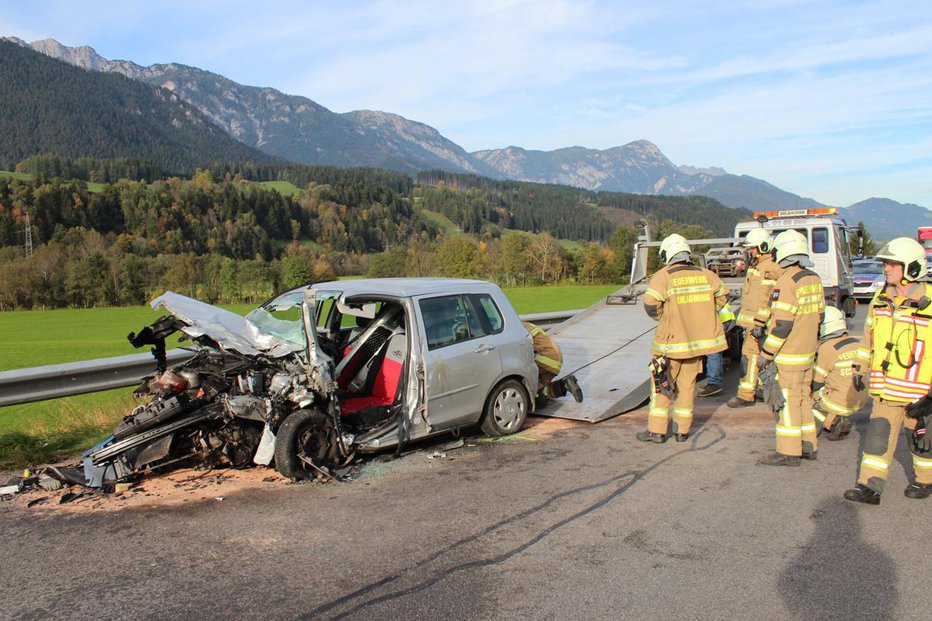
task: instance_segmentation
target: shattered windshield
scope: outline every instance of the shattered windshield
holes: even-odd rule
[[[246,316],[247,320],[263,332],[302,346],[305,342],[305,334],[302,316],[302,304],[304,300],[305,290],[301,289],[285,293],[253,311]],[[327,316],[327,312],[335,299],[340,295],[340,291],[318,291],[315,296],[317,301],[317,316],[319,321],[323,321]]]
[[[305,335],[301,315],[301,304],[305,293],[301,290],[286,293],[247,314],[246,319],[262,332],[303,347],[305,340]]]

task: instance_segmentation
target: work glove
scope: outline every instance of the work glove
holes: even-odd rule
[[[759,345],[763,343],[764,340],[766,340],[766,326],[755,326],[751,332],[751,336],[757,341]]]
[[[757,364],[758,372],[762,371],[771,363],[772,359],[769,358],[762,355],[758,355]]]
[[[924,453],[932,451],[932,434],[927,433],[928,418],[920,418],[916,428],[913,432],[913,439],[917,452]]]
[[[856,391],[860,392],[865,390],[866,388],[863,375],[859,374],[854,374],[852,380],[853,378],[853,384]]]

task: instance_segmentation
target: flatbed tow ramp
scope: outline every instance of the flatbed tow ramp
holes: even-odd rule
[[[627,288],[597,303],[548,331],[562,350],[564,375],[574,372],[584,393],[583,403],[577,403],[570,397],[550,400],[547,406],[536,411],[538,415],[597,422],[637,408],[648,399],[650,387],[649,362],[653,336],[657,325],[640,307],[640,296],[622,292]]]
[[[635,409],[648,400],[650,393],[650,375],[648,364],[650,360],[652,341],[658,322],[648,316],[642,306],[647,280],[647,249],[660,245],[645,235],[635,246],[631,277],[632,285],[628,285],[548,331],[562,351],[564,361],[560,377],[570,374],[576,375],[584,394],[584,401],[578,404],[571,398],[551,399],[547,406],[535,411],[536,415],[587,421],[595,423]],[[722,278],[731,293],[731,305],[736,315],[740,307],[740,292],[744,278]],[[691,245],[729,246],[737,240],[730,238],[688,240]]]

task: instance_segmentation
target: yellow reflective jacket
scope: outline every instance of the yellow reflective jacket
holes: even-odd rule
[[[782,270],[773,260],[772,256],[768,253],[759,256],[755,264],[748,269],[742,292],[742,299],[737,321],[738,326],[749,328],[757,326],[764,326],[769,318],[770,310],[771,293]]]
[[[522,324],[531,335],[533,339],[533,349],[535,356],[535,362],[541,372],[548,373],[555,375],[559,374],[562,367],[563,360],[561,351],[552,338],[541,328],[529,322],[523,322]]]
[[[922,298],[932,299],[932,286],[922,283],[915,283],[909,297],[888,297],[886,287],[876,294],[871,303],[865,325],[865,336],[871,355],[869,394],[891,401],[912,403],[928,393],[932,384],[932,357],[927,348],[932,338],[930,323],[932,319],[932,304],[920,310],[918,300]]]
[[[719,320],[718,312],[727,302],[728,291],[718,276],[707,269],[684,263],[677,263],[662,268],[651,277],[644,298],[644,308],[648,315],[659,321],[653,343],[653,354],[674,359],[686,359],[722,351],[727,348],[722,324]]]
[[[856,337],[845,334],[822,341],[818,348],[814,365],[813,384],[822,385],[812,396],[829,411],[839,415],[849,415],[861,409],[867,403],[868,395],[866,390],[856,390],[853,379],[855,374],[867,376],[869,364],[862,341]]]
[[[820,277],[814,272],[795,264],[786,268],[777,280],[771,296],[770,315],[767,325],[767,337],[761,347],[761,354],[766,358],[774,359],[778,365],[802,368],[812,366],[818,344],[818,332],[825,306],[823,287]]]

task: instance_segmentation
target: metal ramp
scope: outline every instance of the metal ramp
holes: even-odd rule
[[[548,331],[561,349],[564,359],[562,376],[574,372],[584,393],[584,402],[576,403],[570,396],[550,400],[547,406],[536,411],[538,415],[597,422],[637,408],[648,399],[650,387],[648,366],[653,336],[658,323],[646,314],[641,304],[640,291],[626,287]]]
[[[534,411],[537,415],[598,422],[634,409],[647,401],[650,395],[650,374],[648,369],[653,337],[658,323],[647,315],[643,308],[641,296],[646,289],[649,249],[659,246],[659,242],[652,242],[648,222],[644,219],[638,224],[644,230],[635,243],[629,284],[565,322],[554,327],[548,331],[562,351],[564,360],[561,376],[575,374],[584,393],[584,401],[578,404],[570,397],[551,400],[546,407]],[[729,248],[739,240],[732,238],[687,240],[693,248],[704,246],[722,246]],[[739,301],[742,279],[737,278],[726,284]],[[732,302],[733,309],[738,312],[740,305]]]

